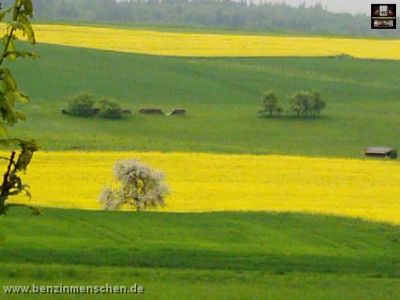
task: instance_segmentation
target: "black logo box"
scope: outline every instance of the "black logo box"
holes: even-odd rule
[[[371,4],[371,29],[396,29],[396,19],[397,13],[396,8],[396,4]],[[376,26],[375,22],[381,23],[380,25]],[[392,21],[392,24],[388,24],[384,25],[384,23],[391,23]]]

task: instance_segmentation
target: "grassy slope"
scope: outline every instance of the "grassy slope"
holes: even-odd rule
[[[224,59],[168,58],[51,46],[39,45],[37,50],[43,57],[39,60],[13,65],[22,88],[33,96],[34,103],[23,108],[29,117],[29,123],[16,127],[15,135],[29,128],[30,135],[38,138],[43,148],[47,150],[70,149],[192,151],[238,153],[271,153],[359,157],[363,147],[374,144],[400,146],[398,123],[400,87],[397,82],[400,62],[359,60],[348,58],[236,58]],[[119,99],[124,105],[137,111],[141,107],[160,107],[166,110],[176,107],[182,107],[188,110],[189,116],[184,118],[146,117],[135,115],[122,121],[111,121],[95,119],[80,119],[59,115],[59,108],[65,104],[65,98],[83,90],[91,91],[97,96],[109,96]],[[320,90],[328,102],[326,116],[317,120],[277,119],[270,120],[257,118],[262,91],[274,88],[283,99],[283,104],[287,107],[287,96],[295,91],[313,88]]]
[[[291,295],[291,299],[313,299],[317,298],[332,299],[343,297],[347,299],[388,299],[399,291],[399,228],[388,225],[364,222],[359,220],[297,214],[232,213],[187,214],[141,213],[113,213],[47,209],[41,217],[29,216],[25,210],[15,209],[6,217],[0,219],[1,232],[6,238],[6,243],[0,250],[0,280],[5,283],[78,284],[131,284],[135,282],[144,284],[151,299],[165,299],[166,295],[180,299],[189,299],[196,295],[218,299],[249,299],[269,296],[279,300]]]
[[[397,98],[400,88],[397,83],[400,62],[356,60],[347,58],[267,59],[188,59],[155,57],[41,45],[37,47],[43,58],[13,66],[23,89],[33,95],[34,103],[23,108],[29,116],[29,123],[18,126],[15,134],[29,127],[30,135],[38,138],[44,149],[51,150],[74,148],[108,150],[137,150],[275,153],[333,156],[359,156],[361,148],[368,144],[400,145],[397,119],[400,108]],[[49,210],[42,217],[29,217],[26,211],[15,209],[5,218],[0,218],[1,235],[7,238],[5,246],[0,248],[0,281],[9,284],[34,283],[41,284],[105,284],[122,284],[143,283],[149,299],[206,299],[258,299],[263,298],[286,299],[392,299],[399,291],[399,227],[338,218],[295,214],[233,213],[198,214],[139,214]],[[134,116],[122,121],[111,121],[65,117],[58,114],[65,96],[87,89],[98,96],[107,95],[120,99],[125,105],[135,109],[146,106],[159,106],[165,109],[181,106],[189,109],[189,117],[175,119]],[[299,89],[318,88],[330,102],[326,117],[313,121],[259,119],[255,117],[262,91],[273,88],[284,97]]]

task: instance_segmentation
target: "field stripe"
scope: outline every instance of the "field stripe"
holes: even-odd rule
[[[99,209],[97,199],[103,185],[112,183],[112,166],[117,159],[137,158],[152,166],[165,172],[172,192],[167,201],[168,205],[163,211],[190,212],[215,211],[288,211],[331,214],[358,217],[374,220],[400,223],[400,164],[390,161],[382,161],[275,156],[230,155],[187,153],[86,152],[51,152],[37,154],[26,178],[32,188],[33,197],[30,204],[45,206],[69,208]]]
[[[42,43],[88,48],[157,55],[177,56],[216,57],[305,57],[334,56],[344,54],[360,58],[391,59],[400,60],[400,40],[347,39],[343,38],[311,37],[261,36],[241,35],[190,33],[161,32],[146,30],[122,29],[64,25],[38,25],[34,26],[37,36],[37,40]]]

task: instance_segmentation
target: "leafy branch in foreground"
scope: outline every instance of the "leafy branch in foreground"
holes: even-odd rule
[[[32,45],[36,43],[34,32],[30,20],[33,16],[33,9],[32,0],[15,0],[14,4],[0,12],[0,23],[7,19],[6,28],[6,32],[1,40],[4,49],[0,53],[0,116],[2,120],[0,123],[0,135],[7,136],[7,128],[15,124],[20,120],[25,120],[26,116],[16,109],[17,103],[25,103],[30,101],[30,97],[18,89],[17,83],[10,70],[2,66],[6,59],[12,61],[18,58],[27,58],[25,57],[37,58],[36,54],[32,52],[22,51],[17,50],[16,43],[18,39],[17,34],[22,33],[22,36]],[[32,158],[33,154],[37,149],[37,145],[34,140],[26,141],[19,139],[6,139],[2,140],[3,144],[11,145],[16,142],[20,148],[20,152],[12,151],[9,158],[5,158],[8,162],[6,171],[4,174],[2,184],[0,187],[0,215],[4,214],[10,206],[30,206],[19,204],[12,204],[8,203],[9,197],[17,195],[23,192],[30,196],[27,185],[23,183],[19,173],[25,172]],[[35,212],[39,211],[31,207]]]
[[[37,214],[41,211],[33,207],[27,205],[21,204],[13,204],[5,203],[7,199],[11,196],[15,196],[21,193],[25,193],[30,198],[29,186],[23,183],[21,178],[19,174],[26,171],[28,166],[31,161],[33,154],[38,148],[36,142],[33,140],[30,141],[16,140],[21,148],[21,152],[17,155],[16,151],[12,151],[10,158],[0,157],[8,161],[7,169],[4,175],[0,191],[0,215],[6,213],[7,209],[13,206],[25,206],[33,210],[34,213]]]

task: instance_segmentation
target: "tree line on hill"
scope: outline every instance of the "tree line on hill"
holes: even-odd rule
[[[217,28],[233,30],[248,30],[253,31],[289,33],[295,32],[302,33],[332,34],[341,35],[399,35],[398,30],[371,31],[370,26],[370,20],[368,16],[360,14],[356,15],[329,12],[320,3],[312,6],[301,5],[297,7],[290,6],[284,3],[273,3],[260,1],[261,5],[243,0],[236,1],[228,0],[217,1],[213,0],[35,0],[36,20],[48,21],[111,23],[120,23],[136,25],[196,27]],[[4,6],[10,4],[13,0],[4,0]]]
[[[325,108],[327,104],[326,103],[319,92],[312,90],[314,91],[301,91],[296,93],[289,97],[289,107],[286,111],[287,115],[293,115],[293,116],[306,118],[319,116]],[[269,91],[263,94],[262,109],[258,112],[261,116],[270,117],[276,115],[281,116],[285,111],[280,105],[278,96],[272,91]]]

